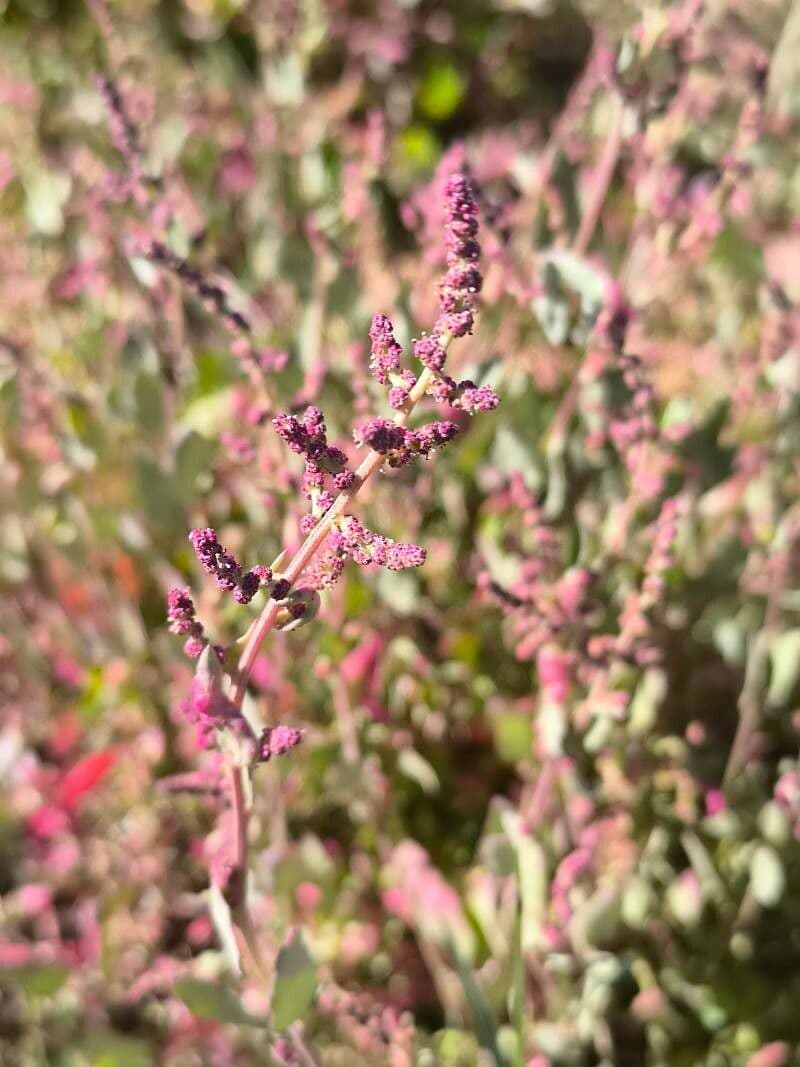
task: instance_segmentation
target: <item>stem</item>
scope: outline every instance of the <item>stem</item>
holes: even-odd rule
[[[747,762],[752,737],[760,722],[761,705],[768,672],[769,656],[769,647],[772,633],[765,628],[753,638],[748,651],[744,683],[738,702],[739,720],[723,778],[723,785],[728,787],[744,768]]]
[[[247,905],[248,831],[251,807],[246,794],[247,767],[231,766],[230,778],[235,837],[234,868],[231,875],[231,911],[237,943],[246,968],[268,989],[271,980],[269,969],[260,956],[257,933],[254,928]],[[350,490],[340,493],[330,508],[307,537],[281,576],[293,586],[324,543],[338,518],[345,512],[361,488],[381,466],[385,456],[370,449],[357,469],[355,482]],[[264,638],[274,625],[281,607],[277,601],[270,600],[247,632],[245,644],[239,660],[231,692],[231,700],[237,708],[241,709],[250,676]],[[414,408],[434,380],[434,374],[425,367],[410,392],[404,409],[395,416],[395,423],[402,426],[406,424]],[[443,347],[447,347],[451,338],[443,338]]]
[[[615,94],[612,104],[613,109],[610,128],[603,153],[599,164],[592,195],[581,220],[580,225],[571,245],[572,250],[581,256],[586,252],[600,217],[606,197],[619,157],[622,145],[622,132],[624,113],[624,104],[619,96]]]
[[[247,769],[236,764],[230,767],[231,781],[231,788],[236,835],[234,860],[237,868],[246,866],[247,846],[247,829],[250,811],[246,800],[244,780],[243,776],[247,773]],[[243,883],[241,896],[245,895],[246,887]]]
[[[771,644],[779,628],[780,618],[780,598],[789,580],[790,547],[795,533],[791,521],[786,521],[776,534],[776,553],[783,552],[783,556],[772,557],[775,568],[771,574],[762,629],[751,641],[748,648],[744,680],[738,703],[739,720],[723,778],[723,786],[729,786],[736,776],[745,768],[753,735],[758,729],[769,672],[769,660]]]

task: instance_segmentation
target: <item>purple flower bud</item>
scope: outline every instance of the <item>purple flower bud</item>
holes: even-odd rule
[[[412,443],[412,448],[425,457],[429,456],[431,452],[452,440],[459,432],[458,426],[451,422],[441,421],[443,422],[432,422],[411,433]]]
[[[483,386],[477,387],[469,380],[459,383],[457,390],[456,405],[470,415],[480,412],[487,412],[497,407],[500,399],[490,386]]]
[[[271,594],[271,598],[277,601],[285,599],[291,588],[289,581],[285,579],[278,579],[274,585]]]
[[[380,453],[385,454],[400,448],[405,444],[406,432],[404,428],[385,418],[373,418],[361,424],[354,433],[354,438],[357,444],[367,446]]]
[[[326,435],[326,427],[323,415],[319,408],[314,405],[307,407],[303,415],[302,424],[306,432],[310,436],[320,436],[324,438]]]
[[[337,491],[341,492],[350,490],[354,484],[356,476],[351,470],[343,470],[335,475],[333,479],[333,484]]]
[[[258,591],[260,584],[260,578],[254,569],[243,574],[240,584],[233,592],[233,596],[236,601],[241,604],[246,604],[250,602]]]
[[[342,471],[347,465],[347,457],[341,449],[333,446],[327,446],[318,459],[318,463],[323,470],[328,473],[334,475]]]
[[[308,448],[309,436],[306,430],[294,416],[284,413],[279,413],[273,420],[273,427],[289,449],[298,454],[305,454]]]
[[[302,491],[307,498],[311,498],[313,494],[319,493],[324,488],[325,478],[323,471],[314,463],[307,462],[304,472],[301,484]]]
[[[305,731],[281,724],[273,727],[266,727],[259,740],[259,750],[258,757],[260,761],[267,762],[273,757],[282,755],[294,748],[303,740]]]
[[[457,389],[457,384],[454,379],[447,376],[443,376],[435,381],[432,385],[429,391],[434,400],[440,403],[447,403],[452,405]]]
[[[202,567],[207,573],[215,575],[218,586],[226,590],[233,590],[238,584],[241,577],[242,568],[234,556],[225,550],[219,542],[215,531],[211,528],[193,530],[189,535],[189,539]]]
[[[442,326],[454,337],[462,337],[471,333],[474,325],[474,315],[472,311],[468,309],[461,311],[454,311],[449,313],[445,313],[439,321]]]
[[[469,179],[464,172],[455,172],[449,176],[444,186],[445,208],[445,213],[449,226],[461,222],[469,224],[471,220],[476,220],[478,212],[477,205]]]
[[[386,566],[388,562],[393,543],[388,538],[378,535],[374,535],[369,546],[370,548],[371,561],[378,566]]]
[[[169,629],[173,633],[181,635],[190,633],[195,622],[195,607],[189,589],[173,587],[169,590],[167,600],[167,616],[170,623]]]
[[[482,286],[482,279],[479,271],[471,266],[459,266],[450,267],[440,284],[440,302],[444,311],[449,312],[455,311],[462,300],[466,300],[479,292]]]
[[[423,565],[426,558],[426,551],[420,546],[410,543],[395,543],[390,549],[386,566],[391,570],[399,570]]]
[[[446,236],[446,260],[449,267],[456,267],[468,264],[476,264],[479,260],[481,251],[480,244],[471,238],[464,238],[451,230]]]
[[[318,519],[314,514],[305,514],[300,521],[300,529],[302,534],[306,536],[313,530],[317,523]]]
[[[399,368],[402,350],[395,338],[391,321],[387,316],[379,314],[374,316],[369,333],[372,344],[371,350],[370,369],[374,377],[380,384],[385,385],[389,383],[389,375]]]
[[[437,338],[433,336],[425,336],[414,341],[413,347],[414,355],[426,367],[435,372],[441,371],[444,365],[446,357],[446,351],[439,343]]]
[[[205,639],[198,637],[190,636],[184,644],[183,649],[184,654],[188,657],[194,659],[200,656],[207,643]]]

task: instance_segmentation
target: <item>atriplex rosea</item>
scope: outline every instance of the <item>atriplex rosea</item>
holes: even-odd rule
[[[481,278],[479,270],[478,209],[467,173],[457,172],[445,184],[446,249],[447,269],[438,289],[441,312],[431,332],[414,343],[414,355],[423,366],[418,375],[401,366],[402,351],[386,315],[375,315],[370,333],[372,348],[370,368],[379,385],[390,386],[389,401],[395,415],[362,420],[353,431],[355,443],[368,449],[357,468],[351,471],[344,451],[328,443],[325,423],[319,408],[308,406],[301,416],[280,413],[272,424],[290,450],[305,458],[302,490],[311,508],[300,524],[306,538],[290,560],[283,552],[271,566],[257,566],[247,571],[220,543],[213,529],[193,530],[189,537],[203,570],[240,603],[247,605],[261,588],[269,600],[239,642],[241,652],[209,644],[187,589],[171,589],[168,599],[168,614],[172,631],[186,636],[185,653],[200,658],[186,710],[198,727],[202,744],[217,743],[226,756],[234,821],[230,854],[213,872],[231,909],[242,959],[264,981],[270,980],[247,909],[248,825],[252,806],[251,767],[291,749],[303,738],[300,728],[283,725],[256,729],[242,712],[248,681],[262,643],[272,629],[293,629],[316,617],[320,592],[337,582],[347,557],[364,566],[374,564],[396,570],[423,564],[426,552],[418,545],[398,543],[365,527],[352,511],[356,495],[380,469],[401,467],[417,457],[426,458],[458,434],[456,423],[434,420],[414,429],[408,425],[417,404],[427,396],[470,414],[493,409],[499,400],[490,387],[455,381],[444,371],[447,350],[454,340],[472,331]]]

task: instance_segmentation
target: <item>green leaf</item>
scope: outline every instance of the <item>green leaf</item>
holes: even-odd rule
[[[775,638],[770,649],[771,667],[771,675],[768,693],[768,703],[773,706],[784,706],[788,704],[800,673],[800,629],[793,629]]]
[[[34,964],[26,965],[4,972],[13,977],[15,983],[25,995],[35,998],[45,998],[53,996],[63,986],[67,979],[69,971],[66,965],[55,963],[44,965],[38,965]]]
[[[795,0],[788,12],[780,38],[772,56],[769,73],[768,86],[769,99],[772,106],[782,114],[800,114],[800,66],[797,61],[797,57],[800,52],[800,0]]]
[[[759,283],[764,274],[763,254],[758,244],[748,240],[734,224],[729,224],[718,234],[711,252],[711,259],[720,264],[739,280],[754,285]]]
[[[139,499],[150,520],[155,526],[179,536],[185,525],[185,519],[179,483],[176,478],[164,473],[151,456],[141,455],[137,459],[137,478]]]
[[[523,952],[527,952],[537,944],[546,905],[548,888],[546,858],[542,847],[526,830],[518,814],[508,809],[501,814],[501,823],[516,852],[517,871],[520,899],[520,944]]]
[[[579,295],[585,311],[593,310],[596,314],[602,307],[606,285],[606,280],[603,274],[582,257],[568,250],[557,250],[546,253],[543,261],[556,269],[562,282],[571,290]]]
[[[530,714],[511,711],[500,714],[492,720],[495,747],[500,759],[508,763],[514,763],[530,756],[533,739],[533,728]]]
[[[546,340],[552,345],[560,345],[564,343],[569,335],[570,321],[569,306],[563,295],[556,292],[546,292],[533,300],[533,310],[538,320]]]
[[[433,132],[423,125],[413,125],[405,129],[399,137],[398,146],[405,162],[417,170],[424,170],[432,167],[439,151],[439,144]]]
[[[785,889],[786,881],[784,869],[780,858],[774,849],[766,845],[761,845],[754,852],[750,868],[750,888],[756,900],[764,907],[774,907],[781,899]]]
[[[29,224],[33,230],[43,235],[52,237],[61,234],[64,227],[64,216],[62,210],[69,197],[71,189],[71,178],[67,174],[55,172],[43,168],[37,171],[36,177],[26,183],[26,192],[27,200],[26,207]]]
[[[460,104],[463,98],[465,87],[464,79],[455,67],[450,63],[443,62],[430,65],[426,70],[417,91],[417,102],[422,112],[435,121],[440,121],[449,118]]]
[[[541,473],[536,464],[536,454],[530,443],[523,440],[520,436],[507,426],[500,426],[496,432],[491,451],[491,463],[502,471],[508,473],[521,472],[525,477],[527,483],[536,486],[541,480]]]
[[[154,1050],[145,1041],[111,1032],[99,1031],[87,1038],[80,1050],[81,1054],[86,1057],[85,1061],[93,1067],[152,1067],[156,1062]]]
[[[179,487],[190,500],[198,490],[197,481],[200,476],[208,471],[215,453],[215,446],[213,441],[193,430],[189,430],[182,439],[176,450],[175,459],[175,470]]]
[[[402,750],[398,756],[397,765],[400,772],[418,784],[424,793],[431,795],[439,792],[440,786],[436,772],[429,762],[413,749],[408,748]]]
[[[234,1024],[242,1024],[263,1027],[269,1026],[267,1020],[261,1019],[245,1011],[234,991],[223,985],[210,981],[192,978],[183,978],[176,983],[175,992],[196,1018]]]
[[[146,434],[156,434],[163,428],[164,413],[161,382],[153,375],[145,373],[140,373],[135,377],[134,392],[137,422]]]
[[[284,1030],[293,1022],[303,1016],[311,1004],[316,986],[316,975],[314,962],[306,946],[300,931],[295,929],[290,939],[282,948],[278,956],[276,967],[277,976],[272,999],[271,1012],[273,1026],[279,1030]]]
[[[488,1050],[493,1057],[493,1063],[498,1067],[508,1067],[508,1062],[498,1044],[498,1031],[497,1022],[492,1008],[482,990],[476,981],[473,971],[465,962],[455,945],[452,941],[449,946],[454,957],[457,969],[467,1001],[470,1007],[475,1035],[482,1047]]]

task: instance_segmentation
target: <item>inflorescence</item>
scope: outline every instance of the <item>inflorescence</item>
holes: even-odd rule
[[[329,442],[325,420],[319,408],[312,405],[299,414],[283,412],[273,417],[274,430],[290,450],[305,460],[299,488],[311,507],[301,520],[301,533],[309,538],[305,584],[299,588],[268,566],[256,566],[247,571],[220,542],[213,528],[195,529],[188,536],[202,569],[240,604],[248,604],[262,588],[278,604],[270,617],[275,628],[288,630],[312,620],[319,608],[319,590],[334,586],[349,559],[362,566],[378,565],[395,571],[423,565],[426,551],[419,545],[399,542],[368,529],[360,519],[348,513],[351,500],[362,483],[376,468],[401,468],[416,458],[427,458],[454,439],[460,429],[454,421],[434,420],[413,428],[405,424],[416,402],[426,393],[435,401],[468,414],[494,409],[499,401],[492,388],[468,380],[457,382],[444,372],[447,350],[454,339],[471,333],[482,280],[479,268],[478,209],[468,176],[459,172],[451,176],[445,187],[446,247],[447,270],[439,286],[440,313],[430,334],[413,341],[413,354],[424,367],[419,377],[402,363],[404,353],[387,315],[375,315],[369,333],[371,343],[370,370],[377,383],[388,388],[388,403],[395,417],[376,417],[359,420],[352,435],[356,446],[369,449],[374,461],[354,472],[344,450]],[[202,670],[208,673],[210,658],[219,659],[222,649],[207,649],[208,643],[188,589],[173,588],[168,595],[168,615],[172,631],[187,636],[185,652],[200,659]],[[222,698],[215,674],[214,701],[207,700],[207,682],[195,716],[205,726],[214,721],[222,727],[237,719],[226,698]],[[302,739],[302,732],[283,726],[268,729],[261,739],[257,758],[264,760],[289,750]]]

